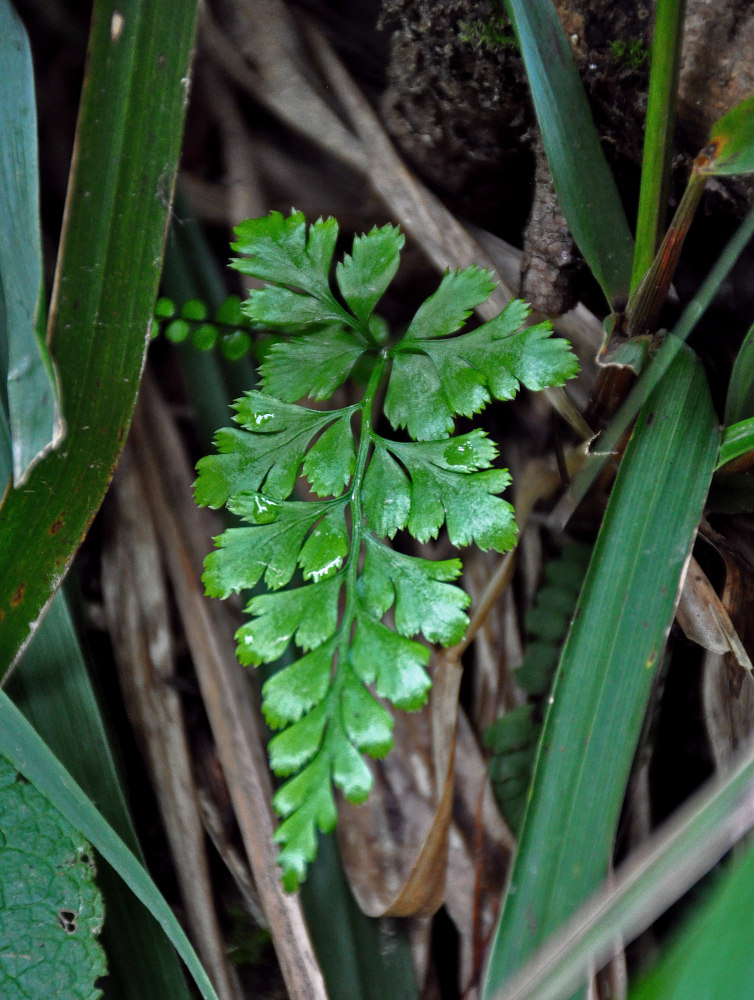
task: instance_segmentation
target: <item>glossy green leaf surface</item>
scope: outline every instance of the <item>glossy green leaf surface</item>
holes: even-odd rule
[[[64,432],[57,381],[44,337],[45,316],[39,207],[37,148],[37,125],[33,68],[26,33],[9,0],[0,3],[0,347],[7,362],[5,384],[0,387],[0,405],[5,405],[9,414],[14,486],[21,486],[34,462],[62,439]]]
[[[482,410],[492,398],[506,400],[514,398],[522,384],[532,390],[562,384],[577,373],[578,363],[565,340],[551,337],[553,327],[547,322],[521,329],[521,324],[530,311],[515,299],[499,316],[475,330],[452,338],[418,337],[421,326],[414,321],[405,338],[393,348],[393,369],[385,400],[385,412],[394,428],[406,427],[412,439],[423,441],[446,437],[452,431],[456,414],[471,416]],[[459,320],[463,313],[459,311],[454,319]]]
[[[560,648],[565,638],[585,575],[590,554],[589,547],[570,540],[558,557],[546,563],[544,571],[544,584],[537,593],[534,605],[526,613],[524,621],[528,639],[522,664],[513,672],[517,685],[528,694],[540,699],[549,693],[559,658]],[[542,723],[542,703],[529,703],[508,711],[484,731],[483,740],[492,753],[488,767],[490,779],[498,805],[513,833],[517,835],[522,824]]]
[[[754,416],[754,326],[751,326],[747,333],[736,357],[728,386],[725,408],[725,422],[730,425]]]
[[[633,242],[618,191],[605,159],[581,82],[566,37],[551,0],[506,0],[506,6],[519,41],[538,121],[559,201],[572,235],[612,307],[623,306],[628,298],[632,264]]]
[[[157,5],[126,0],[115,13],[109,4],[96,2],[76,142],[75,168],[69,189],[64,232],[49,323],[50,347],[58,367],[68,426],[66,445],[36,465],[22,491],[8,491],[0,508],[0,664],[3,669],[15,658],[55,589],[100,504],[127,431],[136,395],[157,288],[165,229],[182,132],[190,55],[194,32],[195,6],[172,0]]]
[[[726,427],[723,432],[718,460],[716,470],[730,462],[754,450],[754,416]]]
[[[570,916],[607,873],[622,799],[653,678],[674,613],[680,579],[694,539],[717,454],[719,432],[704,373],[692,354],[684,350],[678,354],[669,372],[644,405],[621,464],[561,658],[540,744],[519,846],[487,970],[482,996],[490,999],[544,939]]]
[[[0,992],[5,1000],[64,995],[72,1000],[94,1000],[102,994],[94,982],[106,973],[105,955],[98,941],[104,918],[103,900],[95,884],[95,866],[88,843],[33,785],[26,783],[4,757],[0,756],[0,900],[0,941],[4,942],[0,956]]]
[[[0,753],[84,836],[116,871],[157,920],[185,963],[205,1000],[217,1000],[216,995],[192,947],[169,906],[140,862],[47,747],[37,733],[4,693],[0,690]]]
[[[714,148],[709,172],[718,175],[739,175],[754,172],[754,95],[751,95],[733,108],[714,124],[710,130],[710,141]]]
[[[387,225],[379,229],[374,229],[366,236],[354,238],[352,254],[346,254],[335,270],[338,286],[350,309],[362,323],[366,323],[398,269],[400,253],[405,241],[405,236],[393,226]]]

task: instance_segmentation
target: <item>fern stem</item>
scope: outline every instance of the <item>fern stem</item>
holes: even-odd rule
[[[356,464],[351,489],[352,536],[346,571],[347,575],[346,588],[346,610],[344,616],[344,625],[350,626],[354,612],[353,607],[357,573],[363,530],[363,519],[361,501],[361,489],[368,461],[372,440],[373,408],[383,376],[387,360],[386,352],[382,349],[377,356],[361,405],[361,423]]]

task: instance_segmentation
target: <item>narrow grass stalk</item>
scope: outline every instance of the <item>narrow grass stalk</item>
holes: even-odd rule
[[[682,0],[658,0],[654,27],[638,215],[631,281],[632,295],[651,265],[659,246],[664,225],[669,186],[677,92],[686,2]]]

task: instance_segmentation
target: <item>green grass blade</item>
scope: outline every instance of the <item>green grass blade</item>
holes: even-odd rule
[[[730,462],[754,450],[754,416],[726,427],[723,432],[720,448],[719,458],[716,467],[718,469]]]
[[[567,40],[551,0],[506,0],[506,5],[520,44],[537,116],[558,199],[576,243],[613,309],[624,306],[628,298],[633,250],[633,242],[617,188],[604,156],[578,72],[572,58]]]
[[[218,999],[189,941],[169,906],[138,859],[94,805],[4,692],[0,690],[0,751],[86,838],[119,875],[155,918],[182,958],[205,1000]]]
[[[393,921],[370,918],[361,912],[350,891],[343,873],[334,837],[321,837],[316,861],[310,867],[307,881],[301,886],[302,902],[330,1000],[417,1000],[419,996],[407,938],[402,927]]]
[[[670,372],[643,407],[619,470],[560,663],[539,749],[528,807],[505,903],[489,961],[483,995],[488,1000],[550,933],[563,923],[606,875],[620,807],[653,678],[673,616],[681,576],[702,510],[717,453],[719,432],[705,376],[694,356],[687,350],[679,353]]]
[[[658,0],[655,16],[639,202],[631,284],[632,291],[636,288],[652,263],[663,235],[668,197],[675,120],[676,98],[680,66],[686,0]]]
[[[157,288],[163,241],[184,117],[189,59],[194,34],[195,4],[177,0],[153,3],[125,0],[114,13],[112,4],[96,0],[63,238],[50,314],[51,348],[60,376],[68,426],[66,447],[46,457],[35,467],[22,491],[9,490],[0,509],[0,669],[8,666],[28,638],[102,500],[132,415]]]
[[[562,929],[550,938],[531,960],[497,996],[494,1000],[559,1000],[570,995],[587,977],[590,969],[601,966],[614,952],[616,940],[632,941],[712,868],[754,823],[753,797],[754,787],[754,750],[750,748],[724,778],[717,777],[709,781],[686,803],[644,844],[617,869],[614,875]]]
[[[691,996],[707,1000],[750,1000],[754,981],[754,923],[752,919],[752,886],[754,882],[754,842],[750,842],[742,856],[737,859],[718,880],[675,941],[667,950],[656,967],[630,994],[630,1000],[685,1000]]]
[[[6,692],[104,816],[141,861],[140,851],[102,719],[64,592],[58,592],[11,679]],[[106,986],[108,1000],[140,1000],[153,996],[166,996],[173,1000],[188,1000],[190,995],[173,947],[157,928],[152,917],[109,865],[99,859],[97,879],[105,897],[105,923],[101,939],[108,957],[109,977]]]
[[[670,336],[666,336],[659,351],[645,369],[599,441],[599,447],[589,455],[569,487],[567,492],[551,516],[550,522],[553,529],[562,530],[573,511],[589,490],[649,395],[661,381],[682,348],[684,342],[707,309],[754,233],[754,206],[741,223],[696,293],[685,307]]]
[[[727,393],[725,409],[725,424],[731,424],[754,416],[754,324],[747,333],[736,357],[733,367]]]
[[[34,461],[62,439],[64,427],[60,411],[58,386],[44,338],[44,289],[40,232],[37,148],[37,125],[32,61],[26,32],[8,0],[0,0],[0,350],[7,359],[7,386],[0,386],[0,397],[7,405],[11,437],[14,486],[21,487]]]

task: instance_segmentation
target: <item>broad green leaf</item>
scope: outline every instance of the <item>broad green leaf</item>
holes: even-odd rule
[[[517,532],[512,506],[498,496],[511,482],[507,470],[487,468],[497,449],[482,431],[476,431],[456,438],[449,445],[447,441],[410,443],[382,442],[407,469],[411,480],[411,500],[408,529],[422,543],[436,537],[441,526],[447,520],[448,535],[455,546],[463,546],[474,542],[483,550],[491,548],[503,553],[514,546]]]
[[[729,426],[724,429],[720,446],[719,456],[716,469],[720,469],[728,463],[750,452],[754,452],[754,416]]]
[[[395,604],[396,629],[408,638],[421,632],[430,642],[439,642],[446,646],[458,642],[463,637],[468,621],[463,611],[471,600],[464,591],[448,582],[457,578],[462,570],[458,559],[432,561],[395,552],[366,536],[366,557],[358,588],[365,607],[373,616],[381,617]]]
[[[754,325],[747,333],[735,359],[728,387],[725,408],[725,423],[729,425],[748,418],[754,416]]]
[[[0,407],[8,408],[14,485],[17,489],[25,482],[33,464],[64,438],[65,426],[61,412],[59,385],[45,339],[44,282],[42,268],[36,111],[33,70],[27,35],[9,0],[0,3],[0,358]]]
[[[334,634],[337,623],[337,600],[343,582],[340,576],[334,576],[324,581],[291,590],[253,597],[245,610],[255,618],[237,631],[238,655],[241,662],[247,665],[254,665],[275,660],[282,655],[292,638],[301,649],[306,651],[319,645]]]
[[[216,995],[192,947],[169,906],[140,862],[104,818],[4,693],[0,689],[0,753],[57,808],[73,827],[81,833],[116,871],[157,920],[185,963],[205,1000],[217,1000]]]
[[[415,439],[426,440],[447,436],[453,428],[453,419],[456,414],[470,416],[479,411],[493,398],[504,400],[513,398],[522,384],[533,390],[563,383],[577,373],[578,363],[565,340],[551,337],[553,327],[548,323],[517,330],[512,328],[506,309],[500,316],[474,331],[451,339],[403,341],[394,347],[394,366],[385,402],[385,411],[394,427],[406,426],[410,435]],[[517,319],[521,312],[514,308],[513,314]]]
[[[432,683],[425,669],[429,662],[429,650],[422,644],[398,634],[364,614],[358,614],[356,634],[350,652],[350,659],[356,673],[367,684],[375,683],[377,693],[402,709],[416,710],[425,704]]]
[[[497,284],[489,272],[474,265],[461,271],[451,271],[445,274],[437,291],[421,305],[411,322],[404,336],[405,341],[442,337],[457,332],[465,323],[474,308],[485,301],[495,288]]]
[[[311,710],[299,720],[274,737],[268,746],[270,764],[277,775],[286,776],[298,771],[310,761],[320,748],[327,723],[328,703],[324,701]]]
[[[331,639],[274,674],[264,684],[262,689],[264,714],[269,727],[278,729],[299,719],[305,713],[324,699],[330,686],[333,656],[336,649],[336,642]]]
[[[618,191],[604,156],[578,72],[552,0],[506,0],[506,7],[517,35],[556,192],[570,230],[584,258],[613,308],[622,307],[628,299],[633,249],[633,242]]]
[[[411,489],[409,480],[401,468],[377,439],[374,452],[365,476],[362,488],[362,506],[367,526],[379,536],[393,538],[396,532],[406,526],[411,506]]]
[[[343,314],[339,304],[321,300],[311,295],[302,294],[283,287],[269,286],[259,290],[253,290],[251,297],[242,306],[243,314],[254,323],[270,329],[277,329],[295,332],[305,329],[310,325],[336,322],[342,319]]]
[[[230,497],[240,493],[263,491],[272,500],[284,499],[292,492],[308,446],[314,436],[331,422],[338,411],[320,412],[282,402],[271,396],[253,390],[235,404],[237,421],[243,429],[224,428],[217,432],[215,441],[219,454],[204,457],[196,464],[199,475],[195,484],[195,497],[199,504],[217,508],[227,503]]]
[[[751,95],[730,110],[711,127],[710,134],[711,144],[714,148],[709,169],[704,171],[717,175],[739,175],[754,172],[754,95]]]
[[[366,324],[373,310],[395,275],[399,264],[400,253],[405,241],[404,235],[395,227],[389,224],[379,229],[374,227],[367,235],[355,237],[351,255],[346,255],[336,268],[338,286],[349,307],[362,324]]]
[[[304,213],[294,211],[287,219],[277,211],[260,218],[246,220],[234,229],[237,239],[231,248],[249,257],[231,260],[231,266],[242,273],[261,279],[303,290],[313,296],[329,296],[329,272],[338,234],[338,226],[335,219],[319,220],[312,225],[307,236]]]
[[[314,529],[309,536],[301,551],[299,560],[305,579],[315,582],[329,577],[342,568],[349,551],[349,539],[345,515],[345,506],[340,504],[333,507]]]
[[[7,492],[0,515],[0,664],[5,670],[29,637],[101,503],[128,428],[136,396],[156,294],[175,169],[180,148],[197,5],[171,0],[156,5],[127,0],[118,5],[121,29],[115,39],[111,33],[113,5],[95,0],[88,56],[76,136],[76,152],[69,188],[48,332],[49,345],[57,364],[68,429],[65,447],[48,455],[33,468],[23,490]]]
[[[288,402],[295,402],[307,396],[319,400],[328,399],[345,380],[364,349],[350,332],[340,327],[331,326],[324,330],[310,333],[274,344],[260,369],[264,386],[266,391]]]
[[[567,919],[604,877],[608,869],[622,799],[652,682],[672,619],[680,583],[702,510],[717,453],[719,432],[704,373],[691,352],[679,352],[672,368],[643,407],[620,467],[561,659],[541,740],[527,809],[509,886],[489,960],[482,996],[490,999],[544,939]]]
[[[230,528],[215,539],[218,548],[207,557],[202,578],[208,596],[224,598],[234,591],[253,588],[262,577],[270,590],[276,590],[290,582],[295,571],[306,535],[325,509],[325,505],[296,502],[286,502],[275,505],[277,517],[270,522],[252,527]],[[242,515],[243,507],[234,502],[231,509]],[[258,495],[252,494],[249,499],[255,499]]]
[[[344,728],[350,741],[361,751],[373,757],[383,757],[392,749],[393,743],[392,735],[393,723],[392,717],[369,692],[358,678],[350,670],[346,672],[341,696],[342,718]]]
[[[325,431],[308,453],[303,465],[303,471],[311,484],[313,490],[319,496],[338,495],[349,482],[355,470],[356,458],[353,435],[351,428],[352,411],[349,410]]]
[[[4,942],[0,958],[0,993],[7,1000],[64,995],[76,1000],[92,1000],[103,995],[94,982],[107,972],[106,958],[98,939],[104,919],[103,901],[95,882],[94,864],[88,843],[33,785],[27,783],[4,757],[0,756],[0,900],[0,941]]]

